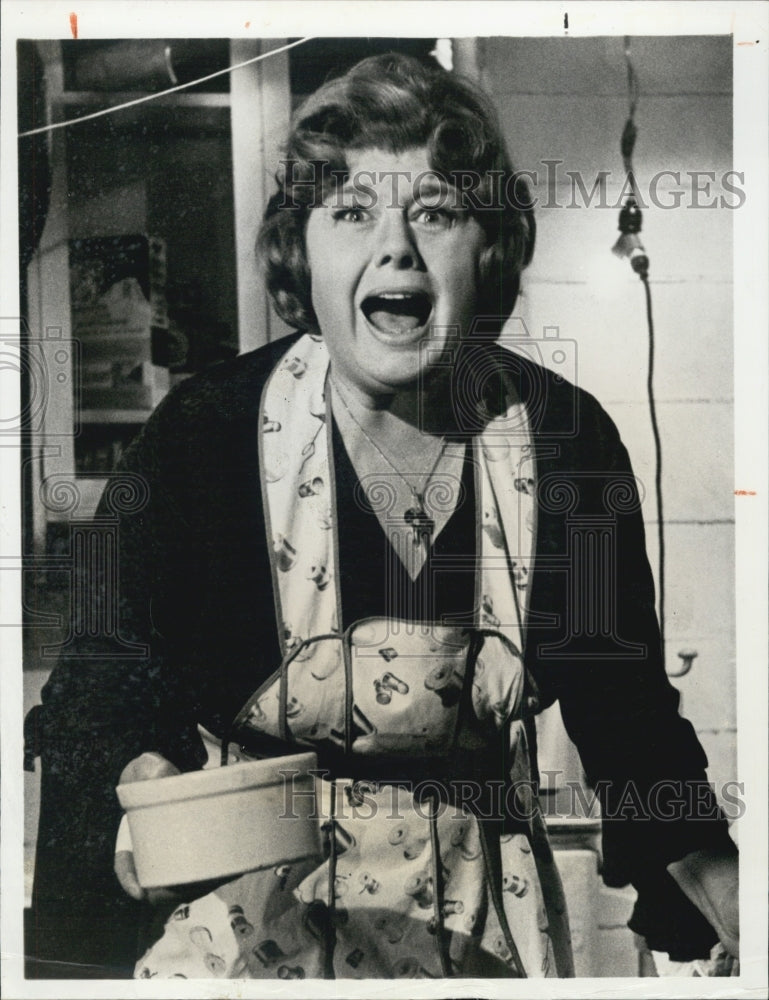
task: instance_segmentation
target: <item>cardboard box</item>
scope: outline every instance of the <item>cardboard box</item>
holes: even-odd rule
[[[80,341],[82,404],[83,409],[152,409],[168,390],[167,360],[168,320],[165,295],[166,273],[165,245],[159,238],[142,235],[122,235],[70,240],[69,249],[73,339]]]

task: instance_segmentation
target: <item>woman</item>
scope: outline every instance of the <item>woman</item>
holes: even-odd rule
[[[124,463],[148,484],[146,505],[120,516],[120,643],[94,640],[59,663],[44,693],[44,789],[35,891],[42,956],[123,969],[129,961],[128,935],[150,908],[121,842],[114,868],[127,895],[121,899],[110,885],[118,784],[201,766],[199,725],[226,742],[235,716],[237,739],[256,754],[315,749],[337,803],[332,857],[270,878],[254,872],[196,899],[144,934],[138,976],[568,976],[573,972],[562,894],[530,780],[536,773],[533,716],[556,699],[604,810],[604,879],[610,884],[657,885],[638,913],[635,926],[669,947],[678,933],[694,947],[716,936],[676,890],[668,865],[732,949],[736,949],[735,854],[706,782],[704,755],[664,673],[638,498],[625,451],[609,418],[592,398],[545,370],[494,345],[533,250],[534,221],[487,102],[466,81],[401,56],[371,58],[322,88],[295,115],[278,193],[271,199],[260,238],[271,296],[280,315],[301,332],[187,382],[159,408]],[[571,587],[592,572],[578,532],[601,516],[617,571],[606,583],[615,612],[600,630],[583,628]],[[668,899],[681,904],[688,928],[664,927]],[[241,913],[251,931],[242,940],[227,917]],[[147,646],[147,656],[125,656],[125,642]],[[64,921],[77,944],[57,945]],[[355,798],[373,807],[356,816]]]

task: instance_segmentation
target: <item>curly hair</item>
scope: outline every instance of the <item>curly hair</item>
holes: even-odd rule
[[[365,58],[344,75],[323,85],[298,108],[293,118],[281,166],[276,176],[278,189],[268,203],[256,246],[264,264],[267,287],[279,316],[296,329],[318,328],[311,300],[311,278],[305,246],[306,223],[311,210],[333,186],[344,182],[347,175],[346,152],[375,147],[395,154],[425,146],[433,172],[458,190],[485,231],[487,243],[480,260],[479,315],[499,318],[499,327],[512,312],[519,291],[521,271],[532,259],[535,235],[533,210],[526,182],[513,171],[494,109],[485,94],[470,81],[408,56],[396,53]]]

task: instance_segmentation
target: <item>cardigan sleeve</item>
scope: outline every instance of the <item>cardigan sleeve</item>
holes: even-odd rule
[[[32,905],[26,946],[31,976],[80,978],[130,975],[136,956],[139,928],[147,912],[123,893],[113,873],[114,842],[121,812],[114,789],[127,762],[144,751],[158,750],[185,770],[199,765],[191,718],[185,719],[185,700],[169,672],[156,608],[174,598],[165,592],[187,558],[183,518],[175,503],[174,464],[164,450],[173,437],[168,430],[175,404],[172,399],[161,406],[126,454],[116,477],[110,479],[92,524],[72,527],[71,548],[92,553],[96,559],[74,557],[70,631],[43,692],[37,736],[41,759],[41,803]]]
[[[253,446],[261,385],[291,340],[287,338],[209,369],[182,383],[165,398],[125,453],[116,477],[109,480],[92,525],[73,525],[73,547],[93,545],[97,560],[81,559],[82,570],[72,581],[72,625],[33,718],[41,761],[41,803],[31,915],[27,940],[31,976],[84,978],[131,976],[137,956],[149,942],[138,935],[156,919],[148,904],[137,904],[123,893],[113,872],[114,842],[121,814],[115,790],[123,767],[141,752],[158,751],[184,771],[201,767],[207,758],[196,727],[199,722],[216,734],[242,704],[277,653],[272,605],[261,591],[268,565],[255,488],[245,472],[257,464]]]
[[[611,610],[611,631],[602,647],[594,635],[574,636],[571,648],[580,655],[572,659],[548,659],[546,650],[538,659],[538,678],[549,698],[558,698],[566,730],[578,749],[589,785],[594,789],[601,806],[603,821],[603,880],[612,887],[633,883],[643,897],[645,885],[653,883],[668,889],[665,866],[692,851],[704,848],[734,849],[706,774],[707,758],[689,721],[679,714],[680,696],[666,675],[655,608],[654,582],[646,554],[641,506],[629,458],[612,421],[593,399],[588,396],[580,412],[583,424],[573,468],[588,471],[586,479],[573,473],[586,503],[581,512],[607,514],[606,500],[614,486],[620,488],[621,502],[611,509],[612,538],[611,559],[603,566],[604,578],[601,598]],[[590,577],[583,570],[579,585],[588,587]]]

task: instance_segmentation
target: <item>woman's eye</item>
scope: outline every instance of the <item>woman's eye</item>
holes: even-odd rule
[[[423,207],[418,210],[415,217],[415,221],[420,224],[429,228],[449,228],[453,225],[454,217],[444,209]]]
[[[359,223],[365,220],[365,213],[363,209],[353,206],[336,210],[333,214],[333,218],[335,222],[342,222]]]

